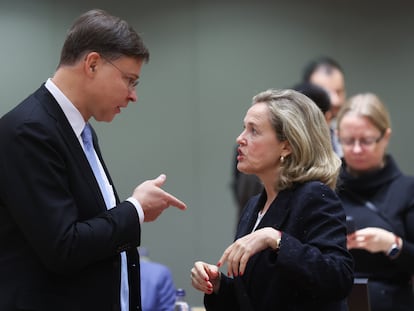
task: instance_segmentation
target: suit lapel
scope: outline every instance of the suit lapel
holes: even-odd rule
[[[280,192],[276,198],[272,203],[270,207],[258,225],[255,231],[265,227],[272,227],[278,230],[283,231],[283,225],[289,214],[290,208],[289,202],[291,197],[291,190],[285,190]],[[250,282],[250,278],[253,276],[251,271],[253,271],[256,265],[260,260],[261,256],[267,256],[261,252],[254,255],[249,259],[249,262],[246,268],[245,276],[243,277],[244,281],[248,284]],[[252,213],[250,223],[249,230],[244,231],[244,235],[251,233],[252,230],[257,218],[257,214],[259,210],[263,207],[266,199],[266,195],[262,195],[259,200],[254,213]]]
[[[270,207],[255,230],[266,227],[272,227],[279,230],[283,227],[283,224],[288,216],[290,208],[289,203],[291,196],[291,190],[285,190],[280,192],[276,198],[272,203]],[[236,239],[251,233],[258,216],[258,212],[263,208],[267,198],[265,191],[263,191],[260,196],[257,196],[250,200],[241,217],[237,232]],[[250,299],[246,292],[246,285],[248,288],[255,265],[257,264],[259,259],[262,255],[262,252],[252,256],[249,260],[244,276],[235,278],[235,287],[238,300],[242,310],[253,310],[251,306]]]
[[[255,196],[251,199],[248,202],[242,213],[238,226],[236,235],[235,240],[241,237],[250,233],[253,229],[259,210],[263,207],[266,200],[266,194],[264,190],[260,195]]]
[[[39,93],[35,96],[41,96],[42,98],[41,102],[45,107],[49,114],[55,121],[55,125],[60,138],[64,143],[79,167],[80,171],[90,188],[90,192],[95,194],[95,198],[99,206],[104,210],[106,210],[106,205],[103,197],[101,194],[99,186],[80,143],[73,130],[68,120],[56,100],[46,88],[43,85],[38,91]]]
[[[271,226],[276,229],[281,230],[284,222],[289,214],[290,208],[289,202],[292,194],[291,190],[282,190],[278,195],[272,203],[270,207],[266,213],[263,217],[256,230],[260,228],[267,227]]]
[[[260,228],[272,226],[271,227],[278,229],[282,228],[283,224],[287,217],[289,213],[289,202],[291,197],[292,191],[290,190],[282,190],[275,199],[257,227],[256,230]],[[265,202],[267,198],[265,191],[263,191],[260,195],[255,197],[250,200],[243,213],[240,219],[236,236],[236,240],[237,239],[252,232],[253,228],[258,216],[259,211],[264,207]]]

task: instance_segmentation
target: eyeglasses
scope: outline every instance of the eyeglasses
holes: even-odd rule
[[[117,66],[115,64],[105,57],[102,56],[103,59],[117,69],[122,75],[123,79],[125,79],[126,80],[128,84],[128,88],[130,91],[134,91],[136,87],[139,83],[139,80],[131,77]]]
[[[349,148],[354,147],[356,143],[362,148],[369,148],[381,141],[384,136],[384,134],[380,134],[382,135],[377,138],[373,137],[365,137],[357,139],[353,138],[339,138],[339,142],[345,147]]]

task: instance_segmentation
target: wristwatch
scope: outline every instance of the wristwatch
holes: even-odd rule
[[[393,259],[397,258],[401,250],[400,242],[399,237],[395,235],[395,240],[393,244],[391,246],[386,255],[392,259]]]
[[[277,245],[275,251],[278,252],[280,248],[281,245],[282,233],[283,232],[279,231],[280,232],[280,236],[276,241]]]

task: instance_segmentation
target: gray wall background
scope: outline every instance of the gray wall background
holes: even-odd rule
[[[151,52],[151,62],[142,69],[142,81],[138,88],[139,103],[133,103],[110,124],[102,123],[96,125],[105,159],[121,197],[126,198],[138,183],[164,172],[167,176],[166,190],[175,194],[188,204],[188,210],[183,212],[170,208],[155,222],[143,224],[142,245],[148,247],[152,258],[169,266],[173,273],[176,286],[186,288],[190,304],[202,305],[202,295],[191,288],[190,271],[194,261],[201,260],[215,263],[232,240],[236,222],[236,208],[230,190],[233,150],[236,137],[242,129],[242,120],[253,95],[268,88],[286,88],[299,81],[303,67],[309,59],[319,55],[330,55],[339,61],[345,69],[348,95],[368,91],[377,93],[389,107],[393,123],[393,138],[389,148],[403,171],[410,174],[414,173],[412,138],[413,127],[412,118],[412,97],[414,64],[413,55],[414,4],[410,1],[337,0],[241,1],[173,0],[63,1],[0,1],[0,73],[0,116],[12,108],[54,73],[61,47],[67,30],[78,15],[91,8],[102,8],[125,19],[140,32]]]

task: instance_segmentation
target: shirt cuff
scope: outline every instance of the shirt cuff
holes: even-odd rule
[[[127,201],[133,204],[137,211],[139,218],[140,223],[141,225],[144,221],[144,213],[141,205],[134,197],[130,197],[125,201]]]

